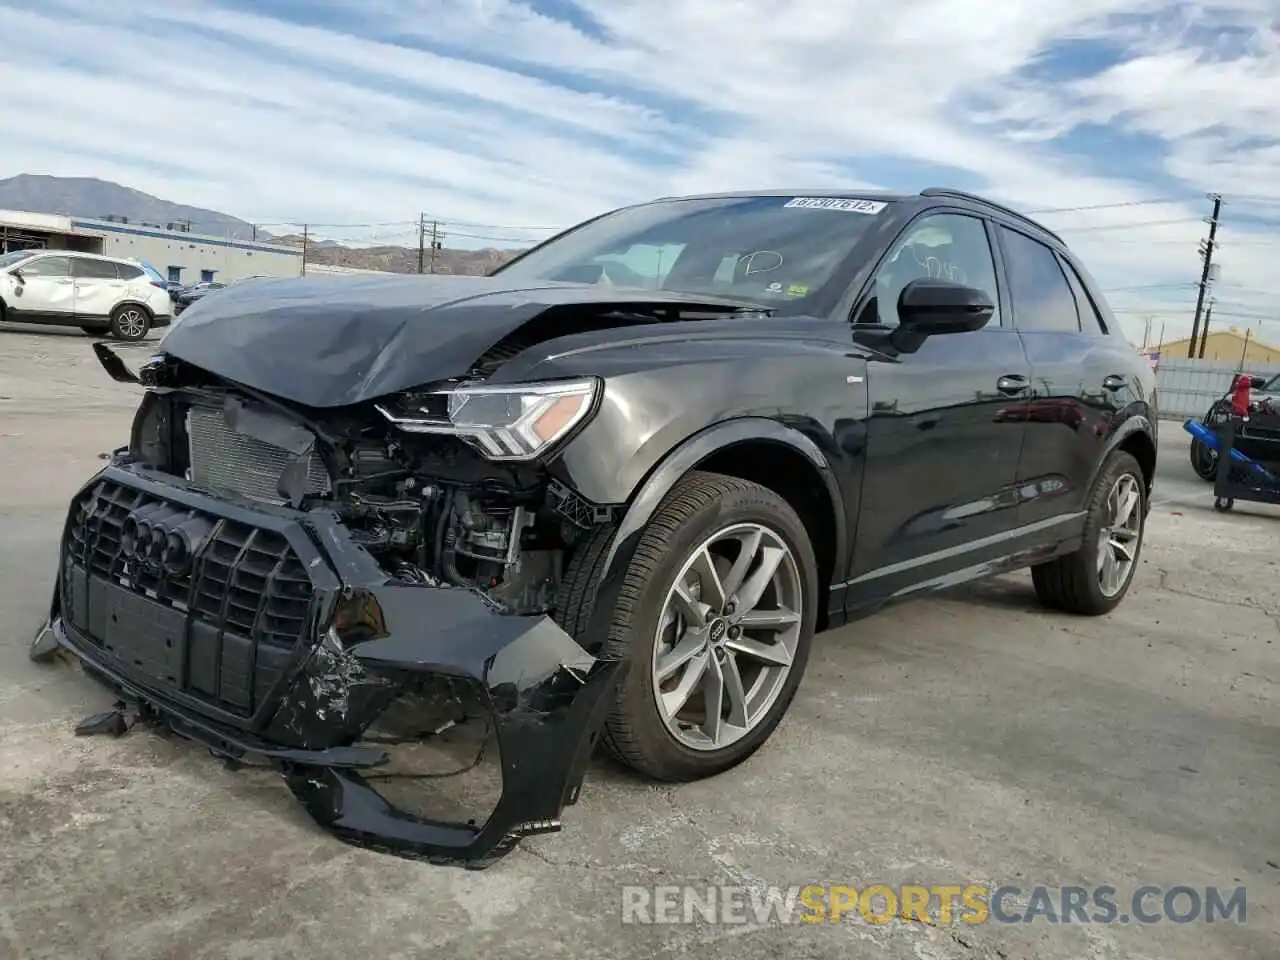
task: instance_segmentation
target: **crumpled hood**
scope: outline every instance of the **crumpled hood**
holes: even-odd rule
[[[555,307],[595,305],[631,309],[681,305],[728,312],[748,306],[738,302],[667,292],[564,283],[514,283],[499,277],[413,275],[365,277],[331,277],[243,281],[201,298],[184,311],[161,342],[161,351],[226,379],[309,407],[322,408],[354,404],[428,383],[464,375],[489,347],[537,316]],[[567,324],[565,334],[576,332]]]

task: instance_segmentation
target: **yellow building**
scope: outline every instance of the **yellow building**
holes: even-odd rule
[[[1205,360],[1240,362],[1247,364],[1280,364],[1280,347],[1272,346],[1258,339],[1254,330],[1242,330],[1236,327],[1211,331],[1207,338],[1203,356]],[[1190,339],[1186,338],[1163,343],[1159,349],[1162,358],[1174,360],[1187,358]]]

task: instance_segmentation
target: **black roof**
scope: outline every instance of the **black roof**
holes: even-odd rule
[[[816,187],[808,188],[750,190],[663,197],[658,199],[663,201],[798,196],[805,197],[829,197],[843,199],[862,199],[892,202],[932,199],[945,199],[956,200],[997,212],[1026,224],[1052,238],[1064,247],[1066,243],[1060,236],[1036,220],[1007,206],[977,194],[946,187],[932,187],[922,190],[917,194],[887,191]]]

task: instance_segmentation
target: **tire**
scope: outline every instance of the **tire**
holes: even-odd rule
[[[146,309],[135,304],[122,304],[113,311],[110,322],[110,334],[116,339],[128,342],[135,342],[143,340],[151,328],[151,317]]]
[[[1193,469],[1197,476],[1207,482],[1213,482],[1216,478],[1218,460],[1217,453],[1198,440],[1193,439],[1190,448],[1190,458]],[[1200,422],[1211,429],[1226,420],[1230,413],[1229,405],[1220,400],[1213,403]]]
[[[723,772],[747,759],[770,737],[790,705],[804,673],[815,626],[819,599],[815,555],[802,521],[782,497],[759,485],[725,475],[693,472],[676,484],[644,530],[620,588],[600,656],[625,659],[630,666],[615,696],[602,737],[607,749],[621,762],[654,779],[676,782],[700,779]],[[716,725],[705,708],[699,725],[679,723],[659,706],[656,652],[664,649],[657,633],[677,577],[702,554],[702,547],[710,542],[708,557],[716,555],[720,578],[729,576],[734,538],[752,539],[757,530],[771,557],[781,557],[776,576],[761,600],[762,605],[800,613],[778,629],[747,626],[752,636],[742,632],[741,610],[706,618],[706,629],[685,633],[685,646],[698,634],[705,649],[676,674],[680,677],[700,659],[706,664],[704,677],[740,677],[742,688],[762,698],[752,717],[745,710],[737,715],[748,722],[736,727],[729,718]],[[579,546],[562,585],[556,620],[582,643],[612,530],[606,527]],[[768,667],[743,650],[744,645],[790,661]],[[723,706],[734,707],[732,682],[725,683]],[[708,727],[722,734],[723,747],[707,737]],[[752,607],[757,622],[768,611]],[[752,577],[742,580],[745,593]]]
[[[1207,482],[1213,482],[1216,478],[1218,460],[1216,452],[1200,441],[1193,439],[1191,443],[1190,458],[1193,470],[1199,478]]]
[[[1038,598],[1050,608],[1077,615],[1098,616],[1111,612],[1127,594],[1139,563],[1146,518],[1146,488],[1141,469],[1133,455],[1117,450],[1108,456],[1089,495],[1082,546],[1076,551],[1032,568],[1032,579]],[[1110,528],[1111,496],[1122,484],[1128,489],[1136,490],[1136,499],[1131,508],[1135,534],[1124,542],[1131,544],[1131,559],[1117,588],[1104,587],[1103,574],[1100,570],[1101,538]],[[1111,549],[1112,557],[1120,556],[1118,549]],[[1115,540],[1124,539],[1117,533]]]

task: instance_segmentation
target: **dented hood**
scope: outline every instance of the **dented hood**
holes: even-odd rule
[[[161,342],[161,351],[226,379],[307,406],[319,408],[353,404],[428,383],[464,375],[490,346],[544,312],[557,307],[588,306],[641,309],[674,305],[728,312],[747,306],[737,302],[662,291],[637,290],[568,283],[515,284],[502,277],[415,276],[335,277],[243,281],[206,296],[185,310]],[[567,320],[564,334],[576,332]]]

